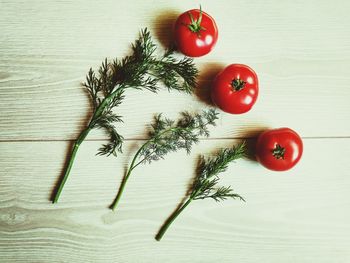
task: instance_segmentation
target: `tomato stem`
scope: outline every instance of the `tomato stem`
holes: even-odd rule
[[[188,12],[189,18],[190,16],[191,23],[186,26],[191,30],[191,31],[195,33],[199,33],[201,30],[205,30],[205,28],[201,26],[202,18],[202,10],[200,5],[200,11],[199,16],[197,20],[195,20],[191,12]]]
[[[273,156],[277,159],[284,159],[285,149],[286,148],[284,148],[280,145],[278,143],[272,151]]]
[[[238,78],[236,80],[236,78],[232,80],[231,85],[234,90],[235,91],[239,91],[243,89],[245,87],[246,83],[246,82]]]

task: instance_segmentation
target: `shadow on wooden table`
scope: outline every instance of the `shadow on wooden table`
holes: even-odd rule
[[[179,11],[166,9],[166,10],[161,11],[159,16],[158,16],[154,18],[152,27],[153,27],[155,31],[155,35],[160,43],[162,44],[165,49],[168,49],[174,47],[173,29],[173,25],[174,25],[176,20],[180,13]]]
[[[211,99],[211,86],[215,77],[224,67],[224,65],[220,63],[207,63],[203,65],[205,67],[200,71],[197,86],[195,90],[195,94],[198,98],[201,101],[210,106],[215,106]]]
[[[246,138],[244,140],[246,141],[247,149],[247,154],[246,158],[252,161],[257,161],[255,155],[255,149],[257,140],[259,135],[263,132],[269,128],[270,127],[264,126],[258,126],[260,127],[255,127],[251,129],[246,129],[244,133],[238,137]]]

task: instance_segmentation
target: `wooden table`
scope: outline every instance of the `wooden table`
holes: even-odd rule
[[[306,1],[227,1],[106,1],[0,0],[0,262],[256,262],[350,262],[350,161],[350,87],[350,2],[345,0],[323,1],[312,0]],[[117,128],[125,136],[124,155],[108,158],[95,156],[97,149],[108,137],[101,131],[93,131],[82,145],[59,204],[53,205],[49,199],[60,175],[72,142],[86,124],[91,113],[89,100],[80,84],[91,65],[95,69],[105,57],[112,58],[125,56],[141,28],[148,27],[157,43],[168,46],[171,33],[171,24],[180,13],[193,8],[199,8],[199,4],[216,19],[220,32],[220,37],[214,52],[195,61],[201,71],[199,79],[199,97],[164,91],[155,94],[145,91],[129,91],[118,113],[124,116],[124,123]],[[218,127],[211,129],[211,137],[200,141],[189,156],[182,152],[170,154],[166,159],[134,171],[117,212],[112,212],[108,207],[116,193],[127,164],[146,135],[147,126],[156,112],[174,118],[183,110],[196,111],[208,107],[203,97],[214,75],[227,64],[244,63],[254,68],[260,77],[260,96],[252,112],[238,116],[221,113]],[[227,201],[218,204],[212,201],[194,202],[173,224],[160,243],[153,239],[161,225],[182,199],[195,174],[195,165],[199,154],[210,155],[222,147],[228,147],[244,138],[254,137],[265,128],[289,126],[302,135],[305,148],[302,160],[294,169],[282,173],[270,172],[252,160],[241,160],[231,165],[222,177],[222,184],[231,186],[248,201]]]

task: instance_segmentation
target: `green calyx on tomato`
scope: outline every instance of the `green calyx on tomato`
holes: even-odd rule
[[[258,96],[259,90],[258,83],[258,79],[257,75],[253,69],[246,65],[242,64],[231,64],[225,68],[219,73],[216,76],[212,84],[211,92],[211,96],[212,102],[222,110],[228,113],[235,114],[240,114],[248,112],[252,108],[256,101]]]
[[[198,33],[202,30],[206,30],[205,28],[201,26],[202,18],[202,10],[200,5],[200,10],[198,19],[196,20],[194,19],[192,14],[190,13],[192,12],[188,12],[189,18],[190,16],[191,23],[186,26],[194,33]]]
[[[275,148],[272,151],[272,155],[277,159],[284,159],[285,150],[286,149],[281,146],[282,145],[277,144]]]
[[[180,15],[177,19],[174,26],[174,36],[175,44],[178,50],[185,55],[191,57],[199,57],[208,54],[214,47],[217,41],[218,37],[218,29],[214,19],[211,16],[200,9],[193,9],[185,12]]]
[[[260,134],[257,140],[255,151],[257,161],[267,168],[271,170],[278,171],[285,171],[290,169],[296,165],[299,161],[303,153],[303,143],[301,138],[296,132],[289,128],[283,127],[284,128],[273,129],[267,130]]]
[[[236,79],[237,78],[233,79],[231,85],[234,90],[235,91],[239,91],[243,89],[246,83],[244,80],[238,78]]]

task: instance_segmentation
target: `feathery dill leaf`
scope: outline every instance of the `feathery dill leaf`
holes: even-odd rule
[[[163,118],[161,114],[155,116],[154,122],[151,126],[151,130],[149,133],[149,139],[141,148],[139,155],[143,158],[143,162],[150,162],[163,159],[166,154],[182,149],[185,149],[187,153],[190,153],[192,146],[198,142],[200,136],[209,136],[208,126],[215,126],[215,122],[218,118],[218,113],[214,108],[200,113],[193,114],[186,112],[181,113],[181,118],[176,122],[167,118]]]
[[[83,85],[87,89],[88,93],[91,97],[94,113],[91,123],[91,128],[97,127],[98,128],[105,127],[110,136],[110,142],[102,147],[97,154],[102,155],[108,155],[112,154],[116,155],[117,151],[121,152],[122,148],[123,137],[118,134],[113,124],[116,122],[106,116],[115,108],[121,104],[124,98],[124,91],[129,88],[138,89],[145,89],[156,93],[163,85],[169,90],[176,90],[191,93],[196,85],[196,79],[198,71],[194,64],[192,59],[185,57],[180,60],[174,57],[173,51],[166,51],[162,57],[158,58],[155,54],[157,48],[152,39],[149,31],[145,29],[141,31],[140,38],[136,40],[132,47],[132,54],[120,60],[116,59],[110,63],[106,58],[99,69],[97,75],[91,68]],[[110,120],[107,126],[105,120]],[[121,115],[117,120],[121,121]],[[104,122],[101,126],[98,122]]]
[[[245,142],[242,142],[231,148],[220,150],[215,157],[205,159],[202,155],[197,169],[197,176],[188,192],[188,196],[186,201],[180,205],[166,221],[160,229],[155,238],[156,238],[159,242],[171,224],[182,211],[194,200],[209,199],[215,200],[216,202],[223,201],[229,198],[245,201],[239,194],[234,193],[232,188],[229,186],[222,186],[218,187],[219,179],[218,174],[226,171],[229,163],[235,160],[245,157],[247,151]]]
[[[218,118],[218,112],[214,109],[208,109],[210,110],[205,110],[200,113],[192,114],[187,112],[183,112],[179,120],[175,121],[164,117],[160,114],[156,115],[154,119],[154,123],[150,125],[151,129],[149,133],[149,138],[138,150],[134,156],[118,192],[118,193],[111,207],[114,211],[118,203],[124,190],[127,181],[133,169],[134,169],[139,165],[145,163],[150,163],[164,158],[168,153],[177,151],[183,149],[185,149],[187,153],[190,153],[192,146],[198,142],[200,136],[209,136],[208,126],[214,126],[215,122]]]
[[[229,163],[235,160],[242,158],[246,156],[246,145],[244,141],[236,146],[218,151],[220,152],[213,158],[205,159],[201,156],[198,168],[198,175],[193,185],[193,189],[190,196],[195,200],[199,199],[212,198],[216,201],[224,200],[229,197],[235,198],[239,198],[241,200],[245,201],[241,196],[232,193],[232,189],[230,187],[224,188],[220,188],[216,189],[216,186],[219,180],[217,176],[220,173],[225,172],[227,168]]]
[[[196,79],[198,71],[192,59],[186,58],[176,59],[172,51],[165,51],[162,56],[157,56],[155,52],[157,48],[151,37],[150,33],[145,27],[140,33],[139,37],[132,46],[132,50],[131,54],[121,59],[115,59],[111,61],[106,58],[102,63],[100,67],[95,72],[91,67],[86,77],[86,81],[82,84],[85,88],[91,99],[91,103],[93,110],[93,114],[88,125],[81,133],[74,144],[70,158],[54,197],[53,202],[57,202],[61,192],[68,177],[76,155],[80,145],[85,139],[89,132],[94,128],[103,129],[109,134],[110,141],[99,149],[98,155],[115,155],[119,152],[122,152],[123,137],[116,129],[115,124],[122,122],[122,116],[117,115],[112,111],[122,103],[125,97],[125,90],[130,89],[141,89],[156,92],[163,87],[169,90],[176,90],[188,93],[192,93],[196,83]]]

